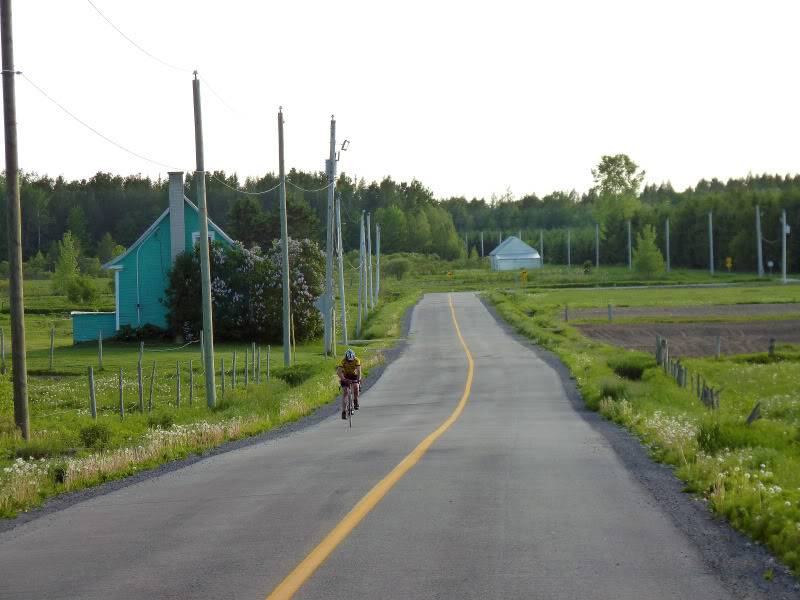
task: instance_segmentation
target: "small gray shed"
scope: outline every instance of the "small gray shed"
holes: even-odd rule
[[[542,261],[539,252],[515,236],[511,236],[506,239],[490,253],[492,270],[497,271],[501,271],[542,268]]]

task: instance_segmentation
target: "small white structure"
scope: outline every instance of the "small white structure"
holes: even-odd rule
[[[542,261],[539,252],[515,236],[511,236],[506,239],[490,253],[492,270],[497,271],[503,271],[542,268]]]

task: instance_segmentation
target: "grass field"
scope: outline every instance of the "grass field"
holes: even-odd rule
[[[797,574],[800,570],[800,386],[800,349],[786,346],[771,357],[765,353],[714,358],[693,358],[682,360],[692,373],[700,374],[711,386],[722,390],[719,410],[708,410],[689,389],[678,387],[672,378],[659,369],[650,353],[627,351],[582,336],[571,323],[563,320],[563,307],[605,307],[609,301],[619,306],[643,306],[797,302],[800,297],[800,286],[771,286],[720,288],[698,288],[631,290],[606,290],[590,293],[584,290],[559,290],[526,292],[522,290],[490,291],[487,296],[503,317],[519,331],[555,353],[570,367],[587,405],[637,433],[656,459],[673,465],[689,491],[697,493],[708,502],[713,511],[728,518],[734,526],[768,547]],[[745,421],[757,402],[761,402],[761,418],[748,426]]]

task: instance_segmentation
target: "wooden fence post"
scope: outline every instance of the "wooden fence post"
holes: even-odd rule
[[[90,413],[93,420],[97,419],[96,399],[95,390],[95,384],[93,367],[91,365],[88,367],[89,385]]]
[[[236,388],[236,362],[237,356],[235,348],[233,352],[232,363],[232,389]]]
[[[221,357],[221,390],[222,396],[224,399],[225,391],[225,376],[226,378],[225,369],[225,364],[224,357],[225,356]]]
[[[718,361],[720,359],[721,351],[721,338],[718,334],[715,339],[715,357]]]
[[[181,399],[181,378],[180,361],[176,361],[176,407],[180,409]]]
[[[144,413],[143,383],[143,352],[144,342],[140,342],[139,349],[139,354],[137,364],[137,373],[138,395],[138,408],[141,413]]]
[[[567,322],[569,321],[569,310],[568,305],[565,305],[564,310],[564,321]]]
[[[267,356],[267,372],[266,374],[267,378],[267,382],[269,382],[270,378],[270,367],[271,349],[271,345],[268,345]]]
[[[125,413],[124,403],[123,384],[123,369],[121,366],[119,369],[119,406],[120,416],[121,420],[124,419]]]
[[[193,369],[192,358],[189,361],[189,406],[192,407],[193,405],[193,391],[194,387],[193,382]]]
[[[251,380],[255,383],[257,378],[255,370],[256,368],[256,343],[252,341],[251,346],[251,359],[252,375]]]
[[[55,326],[52,326],[51,330],[50,341],[49,365],[49,370],[52,371],[54,366],[54,354],[55,332]]]
[[[249,374],[250,370],[249,359],[249,348],[245,347],[245,354],[244,377],[244,383],[246,389],[249,383]]]
[[[262,347],[258,346],[257,351],[256,375],[256,384],[260,386],[261,380],[261,348]]]
[[[152,366],[150,386],[149,389],[148,412],[152,412],[153,408],[154,383],[156,375],[156,361],[154,361]]]

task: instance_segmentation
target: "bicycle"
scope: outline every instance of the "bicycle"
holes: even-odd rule
[[[346,390],[347,399],[346,402],[346,411],[349,427],[352,427],[352,416],[354,412],[354,394],[353,385],[358,385],[359,381],[349,380],[344,380],[343,384]]]

